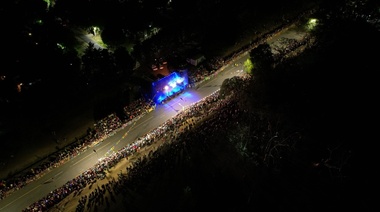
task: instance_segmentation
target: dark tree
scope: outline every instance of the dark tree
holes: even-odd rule
[[[276,77],[273,71],[274,66],[273,65],[274,61],[270,46],[267,44],[261,44],[250,52],[250,58],[253,64],[252,76],[252,83],[248,87],[248,91],[247,96],[243,97],[247,102],[243,104],[251,105],[259,112],[266,114],[270,114],[275,106],[274,104],[276,100],[274,92],[279,85],[275,83],[276,81]]]
[[[102,30],[101,35],[102,41],[108,46],[112,48],[114,48],[118,46],[123,45],[127,40],[126,36],[121,27],[121,26],[116,25],[112,24],[109,24]]]
[[[271,47],[266,43],[262,44],[261,43],[258,47],[251,50],[250,55],[251,60],[253,64],[253,68],[252,73],[255,77],[264,76],[270,74],[270,71],[273,69],[274,61],[273,55],[271,51]]]
[[[129,78],[132,75],[134,67],[135,67],[136,63],[136,62],[129,53],[126,49],[125,47],[118,47],[114,52],[114,58],[116,66],[119,70]]]

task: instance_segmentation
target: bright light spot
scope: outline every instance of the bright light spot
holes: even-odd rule
[[[95,26],[92,27],[93,35],[96,36],[97,36],[98,33],[99,35],[100,29],[100,28]]]
[[[177,86],[176,82],[172,81],[168,83],[172,88],[175,88]]]
[[[44,24],[42,23],[44,22],[40,19],[35,21],[37,22],[36,23],[40,25]]]
[[[318,20],[313,18],[311,20],[310,18],[306,26],[306,27],[308,30],[312,30],[317,26],[318,22]]]
[[[50,0],[42,0],[47,3],[47,7],[49,8],[51,3]]]
[[[184,80],[185,79],[181,77],[176,80],[177,84],[179,84],[183,82]]]
[[[160,103],[168,97],[169,97],[184,90],[185,90],[187,83],[188,85],[187,78],[187,74],[185,71],[183,74],[179,75],[179,74],[175,72],[171,74],[170,75],[160,79],[156,82],[152,83],[153,87],[156,92],[153,97],[152,100],[157,103]]]
[[[20,93],[21,92],[23,83],[19,83],[17,86],[17,91]]]
[[[251,60],[249,59],[247,59],[244,63],[243,67],[246,72],[246,73],[251,74],[252,72],[252,68],[253,70],[254,66]]]
[[[62,45],[63,44],[57,43],[57,47],[58,47],[63,50],[64,49],[66,48]]]

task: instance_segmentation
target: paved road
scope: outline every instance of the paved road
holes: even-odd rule
[[[180,110],[218,90],[225,79],[234,76],[243,74],[241,65],[236,67],[232,65],[226,65],[219,74],[204,82],[197,88],[188,89],[180,95],[164,104],[157,106],[155,110],[147,114],[137,121],[120,130],[112,136],[108,138],[77,156],[61,166],[53,169],[48,173],[39,179],[25,186],[0,202],[0,211],[5,211],[14,212],[21,211],[33,203],[46,196],[49,192],[54,190],[85,171],[96,164],[99,158],[106,156],[118,150],[157,127],[169,119],[177,114]],[[237,63],[241,62],[248,56],[246,55],[236,61]]]
[[[86,35],[81,35],[80,38],[82,41],[88,44],[90,43],[94,44],[94,48],[97,49],[102,49],[104,48],[100,45],[93,39],[93,35],[91,34],[84,34]]]
[[[102,49],[104,48],[93,39],[95,37],[91,34],[88,34],[87,32],[83,30],[78,28],[74,28],[73,31],[76,35],[77,39],[81,41],[86,44],[92,43],[93,45],[94,43],[94,48],[98,49]]]
[[[25,186],[0,202],[0,211],[14,212],[21,211],[33,203],[44,197],[50,192],[61,186],[70,180],[74,178],[96,164],[100,157],[104,157],[134,141],[160,125],[170,118],[176,115],[179,111],[197,101],[211,94],[220,88],[224,80],[231,77],[244,74],[242,65],[248,57],[248,53],[244,53],[229,64],[223,67],[219,73],[202,83],[196,88],[188,89],[180,95],[164,104],[157,106],[155,110],[147,114],[137,121],[120,130],[112,136],[103,141],[72,159],[64,165],[53,169],[48,173],[39,179]],[[238,66],[233,65],[238,63]]]

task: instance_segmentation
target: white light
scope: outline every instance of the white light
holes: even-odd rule
[[[179,84],[183,82],[184,80],[184,78],[178,78],[176,82],[178,83],[176,84]]]
[[[174,82],[169,82],[168,84],[173,88],[177,87],[176,86],[176,83]]]

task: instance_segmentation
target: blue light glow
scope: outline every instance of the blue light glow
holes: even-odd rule
[[[188,76],[186,71],[181,71],[180,73],[174,72],[167,76],[152,83],[152,98],[154,102],[158,104],[172,96],[179,93],[186,89],[186,88],[188,84]]]

